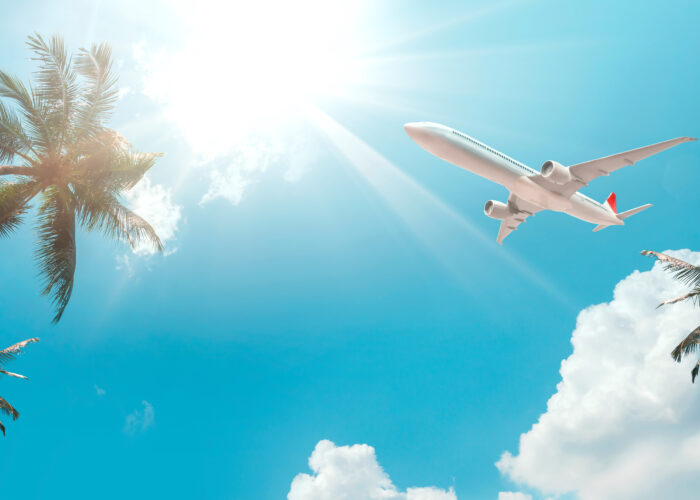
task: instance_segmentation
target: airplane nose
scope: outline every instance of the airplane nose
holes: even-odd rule
[[[411,138],[416,141],[420,141],[425,135],[425,129],[424,125],[418,122],[412,122],[404,124],[404,129]]]
[[[417,122],[409,122],[411,123],[407,123],[404,125],[404,129],[409,135],[420,128],[420,124]]]

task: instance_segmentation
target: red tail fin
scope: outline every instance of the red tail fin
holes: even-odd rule
[[[615,214],[617,214],[616,197],[616,195],[613,191],[606,200],[606,204],[610,207]]]

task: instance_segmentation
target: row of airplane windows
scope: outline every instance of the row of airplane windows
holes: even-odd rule
[[[533,173],[533,170],[523,165],[509,157],[480,143],[469,137],[457,131],[453,130],[453,133],[486,150],[508,161],[522,170],[529,173]]]

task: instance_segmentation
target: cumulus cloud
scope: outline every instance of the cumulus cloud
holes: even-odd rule
[[[287,498],[291,500],[458,500],[452,488],[448,491],[432,487],[416,488],[408,488],[405,493],[398,490],[377,462],[374,448],[365,444],[358,444],[350,446],[337,446],[329,440],[322,440],[316,446],[309,459],[309,466],[313,472],[312,476],[301,472],[293,480]]]
[[[582,499],[620,499],[697,498],[697,479],[700,469],[700,398],[688,375],[695,359],[688,359],[680,366],[671,359],[670,352],[698,323],[698,312],[690,302],[655,309],[662,300],[680,295],[685,289],[656,263],[651,271],[635,271],[616,285],[612,302],[590,306],[580,313],[572,336],[573,352],[561,365],[561,380],[544,413],[528,432],[521,436],[517,456],[506,451],[496,465],[502,473],[514,481],[550,493],[574,492]],[[685,250],[670,253],[694,264],[700,264],[700,254]]]
[[[165,246],[174,239],[181,216],[182,207],[174,203],[172,199],[172,190],[158,184],[153,184],[147,175],[132,189],[124,193],[124,198],[127,206],[132,210],[151,224]],[[153,255],[157,250],[147,242],[141,242],[132,251],[138,255]],[[122,266],[127,272],[131,272],[131,267],[127,259],[122,258],[121,263],[118,259],[118,265]],[[171,248],[165,253],[172,253],[175,249]]]
[[[141,402],[143,406],[142,410],[136,409],[125,418],[124,433],[132,436],[138,433],[144,432],[154,425],[154,407],[147,401],[145,400]]]
[[[532,496],[521,492],[499,492],[498,496],[498,500],[532,500]]]

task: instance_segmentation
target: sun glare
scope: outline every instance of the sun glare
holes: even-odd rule
[[[254,2],[189,2],[176,6],[187,29],[184,45],[175,51],[163,53],[149,63],[151,71],[146,83],[146,93],[168,102],[169,118],[180,124],[188,138],[202,149],[210,149],[220,142],[228,142],[237,135],[266,127],[275,127],[295,114],[304,104],[320,96],[340,94],[356,75],[357,36],[352,33],[358,14],[357,4],[310,0],[287,2],[278,0]]]

